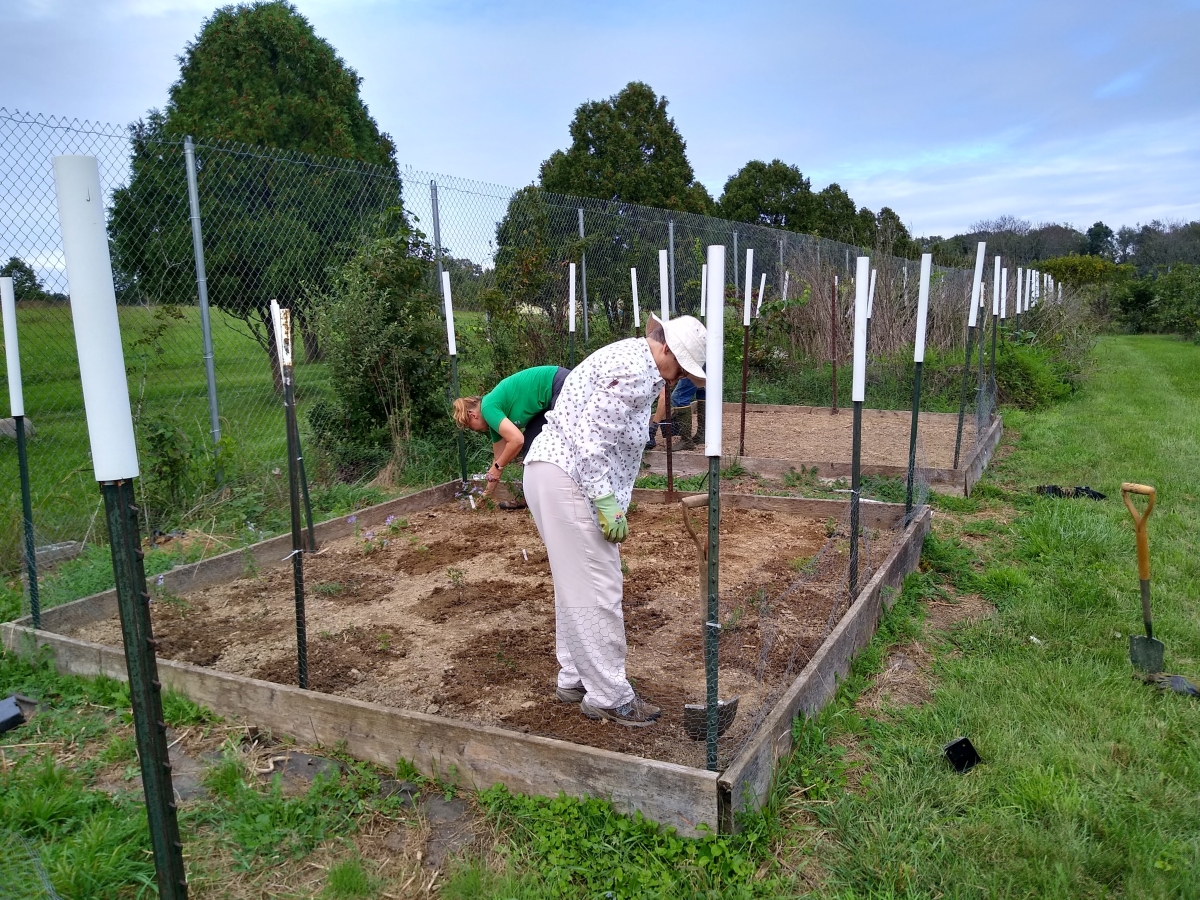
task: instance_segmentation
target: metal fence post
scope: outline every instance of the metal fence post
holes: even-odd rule
[[[679,314],[678,309],[676,287],[675,257],[674,236],[674,223],[673,218],[668,220],[668,232],[669,278],[670,300],[670,312],[673,318]]]
[[[439,292],[442,292],[444,318],[446,309],[445,302],[441,241],[440,236],[440,218],[436,180],[430,181],[435,254]],[[456,433],[461,480],[464,487],[468,484],[467,464],[465,439],[462,429],[455,429]],[[451,364],[450,381],[448,396],[451,403],[459,396],[459,388],[456,353],[451,353],[450,360]]]
[[[734,278],[733,282],[735,289],[735,297],[736,295],[736,288],[740,281],[739,276],[738,231],[734,229],[733,234],[733,250]],[[724,289],[722,289],[722,296],[724,296]]]
[[[586,251],[581,248],[581,270],[583,326],[585,346],[589,339],[589,319],[587,285]],[[584,225],[584,212],[582,208],[578,208],[578,227],[580,242],[584,240],[585,236]]]
[[[195,264],[198,299],[203,339],[204,357],[210,417],[210,427],[214,447],[219,444],[221,436],[216,387],[212,336],[198,193],[197,171],[193,139],[190,135],[185,137],[184,150],[191,226]]]

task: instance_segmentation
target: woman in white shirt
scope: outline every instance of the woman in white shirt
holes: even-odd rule
[[[642,459],[653,401],[665,383],[672,383],[685,374],[700,384],[705,376],[705,328],[697,319],[686,315],[663,323],[651,316],[644,337],[617,341],[588,356],[567,378],[542,431],[526,451],[524,477],[525,496],[547,550],[555,587],[557,657],[560,665],[556,695],[562,702],[578,702],[584,715],[638,728],[651,725],[662,710],[636,696],[625,672],[626,646],[622,605],[623,586],[618,545],[629,533],[625,515]]]

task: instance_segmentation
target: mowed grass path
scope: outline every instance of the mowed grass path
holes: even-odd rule
[[[1200,700],[1156,691],[1131,677],[1127,635],[1142,631],[1133,530],[1118,491],[1123,480],[1155,485],[1159,504],[1149,523],[1155,634],[1165,642],[1167,670],[1200,678],[1200,348],[1168,337],[1109,337],[1095,351],[1096,369],[1081,396],[1050,411],[1031,415],[1006,413],[1006,426],[1019,433],[1012,453],[992,467],[980,509],[960,515],[939,512],[925,561],[926,595],[980,593],[997,607],[988,620],[924,638],[935,650],[931,703],[861,715],[852,703],[855,686],[818,720],[800,729],[805,748],[794,760],[781,798],[782,820],[801,859],[815,864],[817,895],[844,897],[1200,897]],[[970,735],[986,761],[967,776],[954,775],[940,757],[941,744],[959,735]],[[1038,498],[1037,484],[1088,485],[1108,495],[1104,502]]]

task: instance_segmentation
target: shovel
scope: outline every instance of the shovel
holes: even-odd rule
[[[1146,632],[1146,636],[1130,635],[1130,657],[1133,665],[1144,672],[1153,674],[1163,672],[1164,644],[1153,637],[1150,598],[1150,572],[1147,521],[1155,505],[1156,496],[1154,487],[1132,483],[1123,483],[1121,487],[1122,497],[1134,520],[1143,617]],[[1130,494],[1140,494],[1149,497],[1144,513],[1139,514],[1131,498]]]

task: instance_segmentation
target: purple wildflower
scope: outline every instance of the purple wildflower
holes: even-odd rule
[[[368,531],[364,533],[364,537],[368,542],[374,539],[374,531]]]
[[[357,522],[357,515],[352,515],[347,518],[347,523],[352,525]]]

